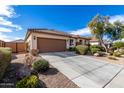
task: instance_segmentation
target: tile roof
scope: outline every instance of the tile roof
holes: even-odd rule
[[[71,37],[76,38],[89,39],[91,38],[88,38],[77,35],[75,35],[64,32],[59,31],[52,29],[47,29],[43,28],[41,29],[35,28],[37,29],[33,28],[29,28],[31,29],[28,29],[26,36],[25,40],[26,39],[27,39],[31,32],[41,33],[45,33],[50,34],[59,35]]]
[[[58,31],[53,29],[48,29],[42,28],[44,29],[28,29],[28,31],[37,32],[43,33],[54,34],[67,36],[69,36],[71,35],[65,32]]]
[[[97,39],[93,36],[90,41],[96,42],[100,40]]]

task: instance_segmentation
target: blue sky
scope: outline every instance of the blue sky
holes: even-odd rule
[[[0,39],[7,41],[9,41],[17,39],[24,38],[28,28],[45,28],[58,30],[78,35],[89,36],[90,34],[90,32],[88,28],[87,29],[87,25],[92,18],[97,14],[105,15],[109,15],[110,17],[110,22],[114,22],[115,20],[119,20],[124,21],[124,6],[117,6],[119,5],[113,6],[103,6],[99,5],[90,6],[92,5],[86,6],[88,5],[76,6],[71,6],[73,5],[67,6],[47,6],[39,5],[40,6],[33,5],[35,6],[28,5],[26,6],[22,5],[18,5],[20,6],[0,6]]]

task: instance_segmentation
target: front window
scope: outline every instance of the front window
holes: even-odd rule
[[[73,39],[70,39],[70,46],[72,46],[74,41]]]
[[[82,41],[83,40],[78,41],[81,43]]]

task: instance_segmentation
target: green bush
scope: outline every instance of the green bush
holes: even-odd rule
[[[16,83],[16,87],[19,88],[37,88],[39,83],[38,77],[34,75],[30,75],[32,76],[28,76],[24,78],[18,82]]]
[[[114,51],[113,56],[117,57],[121,57],[121,53],[119,52],[115,52]]]
[[[44,71],[48,70],[49,66],[49,65],[48,61],[47,61],[43,59],[41,60],[39,60],[33,63],[33,69],[37,71],[38,72],[44,72]]]
[[[12,51],[12,49],[8,47],[0,47],[0,50],[5,50]]]
[[[67,50],[71,51],[75,51],[75,47],[69,47],[69,49]]]
[[[76,48],[76,53],[83,55],[85,55],[88,51],[88,46],[81,45],[77,45]]]
[[[11,51],[5,48],[0,48],[0,78],[1,80],[6,70],[10,63],[11,59]]]
[[[115,42],[114,45],[115,47],[119,49],[119,48],[124,47],[124,42],[118,41],[120,42]]]
[[[99,48],[90,48],[92,54],[97,53],[101,51]]]
[[[12,52],[12,49],[8,47],[0,47],[0,51],[8,51]]]
[[[104,47],[103,47],[100,45],[91,45],[90,48],[97,48],[101,50],[99,51],[105,51]]]
[[[102,46],[98,45],[92,45],[91,47],[90,45],[90,50],[92,54],[97,53],[101,51],[104,51],[104,48]]]

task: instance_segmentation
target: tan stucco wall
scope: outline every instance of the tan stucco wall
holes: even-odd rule
[[[33,48],[33,38],[31,33],[30,36],[27,38],[26,43],[28,43],[28,50],[34,49]]]
[[[33,33],[33,37],[34,36],[45,38],[49,38],[58,39],[68,39],[69,37],[62,36],[54,35],[47,34],[43,33]]]

